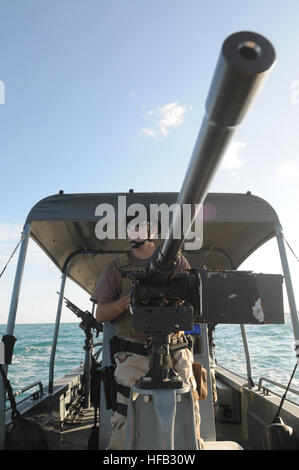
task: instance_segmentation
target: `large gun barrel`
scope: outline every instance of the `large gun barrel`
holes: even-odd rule
[[[213,177],[237,126],[240,124],[255,96],[275,62],[275,51],[272,45],[265,37],[253,32],[238,32],[228,37],[223,44],[206,102],[206,111],[177,202],[182,209],[184,204],[190,204],[193,208],[189,229],[190,230],[197,214],[197,210],[204,201]],[[182,221],[175,220],[182,215],[174,214],[169,229],[168,235],[153,257],[147,271],[150,278],[159,280],[168,278],[173,273],[178,253],[185,241],[187,230],[182,234],[181,238],[174,238],[174,227],[177,222],[182,225]]]

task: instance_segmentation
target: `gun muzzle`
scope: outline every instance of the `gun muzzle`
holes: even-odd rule
[[[206,102],[206,111],[177,202],[182,209],[184,204],[190,204],[193,208],[190,230],[198,211],[198,205],[203,204],[213,177],[237,126],[241,123],[253,100],[275,62],[275,51],[272,45],[265,37],[253,32],[238,32],[228,37],[223,44]],[[169,228],[168,236],[157,250],[154,257],[155,261],[149,266],[148,275],[152,278],[163,279],[163,272],[167,278],[175,269],[175,260],[186,238],[186,230],[180,239],[174,237],[174,224],[183,222],[175,220],[174,215]]]

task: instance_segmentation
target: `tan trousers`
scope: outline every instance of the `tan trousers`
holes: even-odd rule
[[[125,352],[115,353],[116,370],[114,375],[117,382],[122,385],[130,387],[139,381],[140,377],[144,376],[149,371],[149,357],[142,356],[132,353]],[[193,354],[189,349],[185,348],[176,352],[173,357],[173,365],[174,369],[183,380],[185,384],[191,385],[191,390],[195,392],[197,387],[192,368]],[[112,435],[107,450],[121,450],[125,449],[126,433],[126,417],[115,411],[111,419],[112,429]],[[203,442],[200,436],[200,423],[199,404],[197,399],[194,399],[195,420],[196,426],[198,443],[199,449],[203,449]],[[129,400],[121,394],[117,392],[117,402],[127,405]]]

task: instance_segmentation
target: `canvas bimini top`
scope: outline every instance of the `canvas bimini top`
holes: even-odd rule
[[[26,223],[30,223],[31,237],[50,258],[60,270],[64,270],[67,260],[71,259],[68,268],[68,276],[89,293],[91,293],[104,267],[120,253],[127,252],[131,250],[127,239],[117,239],[117,229],[115,239],[109,239],[99,240],[96,235],[96,225],[100,218],[96,213],[96,208],[101,204],[108,204],[114,207],[116,223],[118,219],[119,196],[125,196],[127,206],[138,203],[147,207],[151,204],[165,204],[169,206],[176,202],[178,193],[128,193],[59,194],[47,197],[38,202],[29,212]],[[275,225],[279,224],[279,220],[273,208],[264,200],[251,194],[209,193],[205,200],[203,208],[203,244],[201,249],[196,251],[182,251],[193,267],[200,267],[204,265],[210,269],[237,269],[244,260],[259,247],[275,235]],[[160,244],[163,240],[156,240],[155,244]],[[79,255],[72,256],[75,252]]]

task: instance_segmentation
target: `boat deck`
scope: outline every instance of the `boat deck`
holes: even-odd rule
[[[228,441],[226,440],[232,441],[237,443],[245,450],[250,450],[250,449],[247,442],[241,437],[242,435],[240,428],[240,425],[231,423],[226,423],[220,422],[216,420],[215,423],[216,427],[216,431],[217,441]]]
[[[82,409],[73,422],[74,423],[65,424],[61,431],[61,439],[55,450],[88,450],[88,440],[90,436],[94,420],[94,408]],[[245,442],[240,442],[240,427],[237,425],[225,423],[220,423],[216,421],[217,440],[223,441],[228,440],[228,434],[229,436],[229,440],[234,440],[240,444],[244,449],[248,449],[248,448]]]
[[[90,408],[88,409],[82,409],[79,413],[75,420],[71,423],[64,425],[61,431],[61,439],[59,444],[54,450],[88,450],[88,441],[94,422],[94,408]]]

